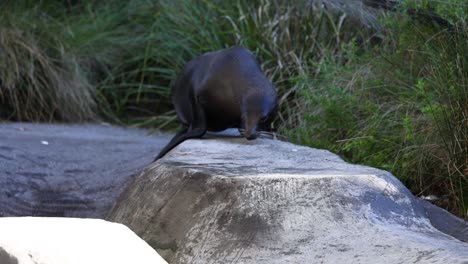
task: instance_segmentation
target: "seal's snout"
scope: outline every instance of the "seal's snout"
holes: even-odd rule
[[[245,131],[245,135],[244,135],[247,140],[253,140],[257,138],[258,136],[256,129],[255,128],[253,129],[248,129]]]
[[[257,134],[249,134],[251,135],[246,135],[246,139],[249,140],[253,140],[257,138],[258,137]]]

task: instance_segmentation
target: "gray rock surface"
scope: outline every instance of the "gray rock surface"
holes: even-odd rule
[[[0,123],[0,216],[49,216],[90,217],[103,218],[132,176],[150,163],[169,138],[168,136],[159,134],[148,136],[145,130],[121,128],[103,125],[55,125],[24,123]]]
[[[424,203],[415,197],[390,173],[372,168],[345,163],[341,158],[327,151],[298,146],[284,142],[265,139],[251,141],[230,138],[193,140],[184,142],[159,161],[154,163],[135,179],[118,199],[107,219],[127,225],[154,248],[170,263],[468,263],[468,244],[435,228],[428,215],[436,215],[447,221],[446,232],[453,221],[441,215],[448,214],[466,228],[466,223],[439,208],[430,208],[430,214]]]
[[[106,263],[119,264],[128,264],[132,263],[145,264],[168,264],[150,246],[125,226],[96,219],[59,218],[51,217],[2,217],[0,221],[0,264],[102,264]]]

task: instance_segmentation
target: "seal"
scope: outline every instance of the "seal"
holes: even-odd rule
[[[257,139],[259,129],[269,123],[277,105],[277,94],[274,87],[265,75],[253,54],[246,48],[236,46],[230,48],[206,53],[188,62],[172,84],[171,91],[171,98],[178,117],[183,125],[183,129],[177,133],[161,151],[155,160],[157,160],[186,139],[202,137],[208,131],[220,131],[230,128],[241,128],[245,130],[244,135],[247,140]]]

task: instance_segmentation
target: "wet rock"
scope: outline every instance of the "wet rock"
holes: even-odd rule
[[[24,123],[0,123],[0,216],[47,216],[90,217],[103,218],[131,178],[140,170],[150,163],[168,137],[160,134],[148,137],[148,132],[144,130],[122,128],[105,125],[55,125]]]
[[[187,140],[177,147],[162,159],[146,168],[122,194],[106,219],[125,224],[151,245],[170,263],[463,263],[468,261],[468,244],[446,230],[455,230],[449,225],[437,230],[429,215],[449,215],[457,220],[450,223],[467,224],[439,208],[432,208],[430,213],[423,202],[415,197],[390,173],[369,167],[349,164],[330,152],[267,139],[251,141],[234,138]]]

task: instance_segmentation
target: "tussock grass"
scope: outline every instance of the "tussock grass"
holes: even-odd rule
[[[439,199],[435,203],[463,217],[468,217],[468,176],[467,171],[468,143],[468,106],[467,65],[468,31],[465,24],[461,23],[454,32],[429,23],[402,16],[398,20],[386,19],[386,41],[378,46],[359,49],[351,42],[341,49],[349,52],[341,57],[331,54],[316,64],[315,70],[297,79],[298,91],[295,98],[296,106],[280,130],[292,140],[301,144],[330,149],[353,162],[367,164],[392,171],[418,196],[436,195]]]
[[[293,6],[287,1],[200,1],[195,4],[191,1],[183,0],[177,2],[167,1],[150,2],[141,0],[123,1],[115,0],[105,3],[90,1],[79,1],[72,5],[67,2],[39,1],[7,2],[3,4],[4,9],[13,10],[0,21],[7,32],[21,32],[23,44],[32,48],[38,56],[35,61],[55,67],[44,66],[41,72],[37,71],[26,81],[17,75],[3,75],[0,79],[8,80],[8,87],[2,85],[4,107],[3,116],[18,120],[50,120],[79,121],[95,117],[97,112],[112,120],[150,125],[160,128],[167,126],[166,120],[170,120],[169,83],[188,60],[202,53],[235,45],[242,45],[254,51],[262,63],[265,70],[287,97],[294,89],[288,80],[299,72],[303,72],[308,60],[313,60],[333,45],[361,33],[356,29],[347,34],[342,29],[346,15],[336,16],[305,1],[299,1]],[[10,53],[16,51],[10,44],[15,38],[15,34],[3,33],[5,51]],[[35,64],[17,56],[10,57],[17,60],[3,64],[13,63],[27,71],[28,65]],[[23,105],[31,105],[31,98],[37,99],[33,107],[34,111],[26,110]],[[18,87],[26,87],[28,94],[20,93]],[[42,82],[51,85],[40,87],[40,78],[48,80]],[[22,51],[17,50],[23,56],[33,57]],[[42,95],[30,96],[38,92],[42,90]]]
[[[343,14],[335,16],[325,10],[310,5],[308,1],[299,1],[293,6],[287,1],[250,1],[240,0],[235,2],[219,1],[200,1],[195,5],[192,1],[182,0],[175,3],[171,1],[161,1],[151,6],[152,16],[139,15],[137,20],[132,22],[134,28],[146,28],[138,37],[141,45],[138,53],[132,54],[117,74],[113,73],[111,78],[98,88],[106,95],[114,113],[122,113],[128,116],[133,111],[138,111],[139,119],[132,119],[141,125],[163,128],[173,123],[166,121],[175,119],[170,116],[171,106],[167,104],[169,84],[186,62],[202,53],[235,45],[242,45],[252,50],[259,59],[265,72],[275,83],[284,96],[282,103],[289,103],[286,99],[295,89],[289,79],[304,71],[303,67],[307,67],[307,61],[312,61],[334,45],[338,48],[341,42],[354,38],[362,40],[364,34],[358,30],[349,31],[343,30],[347,17]],[[147,117],[141,120],[141,113]],[[125,80],[121,84],[118,80]]]
[[[14,12],[3,15],[0,21],[0,93],[1,109],[0,116],[4,118],[22,121],[50,121],[54,120],[73,121],[80,121],[95,118],[95,103],[91,87],[88,80],[84,77],[84,73],[74,54],[67,53],[59,35],[45,29],[55,27],[53,19],[46,16],[34,17],[39,15],[35,9],[24,8],[24,13]],[[27,22],[28,17],[37,18],[36,29],[32,30]]]

